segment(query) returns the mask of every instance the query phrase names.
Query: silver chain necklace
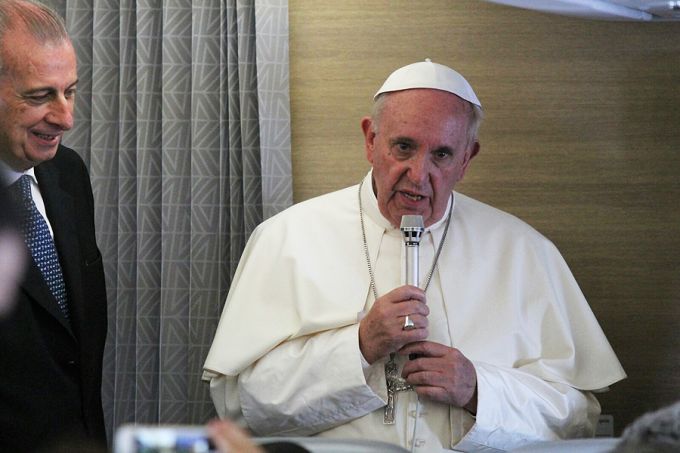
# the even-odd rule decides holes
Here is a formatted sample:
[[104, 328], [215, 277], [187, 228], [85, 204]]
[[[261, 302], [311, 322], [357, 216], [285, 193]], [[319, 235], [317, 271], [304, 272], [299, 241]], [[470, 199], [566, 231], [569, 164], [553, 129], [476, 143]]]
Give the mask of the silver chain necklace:
[[[365, 229], [363, 204], [361, 198], [361, 192], [364, 181], [363, 179], [359, 186], [358, 197], [363, 245], [368, 270], [370, 278], [370, 285], [375, 300], [379, 299], [378, 298], [374, 274], [370, 258]], [[423, 291], [426, 292], [428, 288], [434, 271], [437, 265], [439, 257], [444, 245], [449, 228], [452, 215], [453, 205], [453, 198], [451, 196], [449, 210], [445, 227], [440, 244], [439, 245], [433, 260], [432, 265], [427, 275]]]

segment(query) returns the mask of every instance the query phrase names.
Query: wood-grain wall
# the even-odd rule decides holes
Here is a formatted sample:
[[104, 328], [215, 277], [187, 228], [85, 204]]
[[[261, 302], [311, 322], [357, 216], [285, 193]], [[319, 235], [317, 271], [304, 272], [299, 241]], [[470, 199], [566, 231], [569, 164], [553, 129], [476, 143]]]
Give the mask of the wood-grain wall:
[[523, 218], [556, 243], [564, 255], [629, 376], [600, 398], [605, 413], [614, 415], [616, 433], [639, 415], [680, 399], [680, 55], [680, 24], [594, 21], [533, 12], [473, 0], [371, 1], [290, 0], [290, 75], [294, 198], [296, 202], [358, 182], [367, 170], [359, 121], [370, 110], [372, 95], [393, 69], [428, 57], [455, 68], [469, 79], [485, 108], [486, 118], [481, 130], [481, 151], [458, 190]]

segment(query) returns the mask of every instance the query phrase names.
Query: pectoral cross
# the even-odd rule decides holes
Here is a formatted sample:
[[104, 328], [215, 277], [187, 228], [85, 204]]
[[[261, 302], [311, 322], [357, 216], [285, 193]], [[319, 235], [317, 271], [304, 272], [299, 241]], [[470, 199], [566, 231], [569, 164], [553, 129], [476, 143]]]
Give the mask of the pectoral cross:
[[384, 424], [394, 424], [395, 422], [394, 412], [395, 408], [397, 393], [404, 391], [413, 390], [413, 386], [407, 383], [405, 379], [400, 376], [398, 368], [394, 358], [394, 354], [391, 354], [389, 360], [385, 365], [385, 371], [388, 399], [387, 404], [384, 410]]

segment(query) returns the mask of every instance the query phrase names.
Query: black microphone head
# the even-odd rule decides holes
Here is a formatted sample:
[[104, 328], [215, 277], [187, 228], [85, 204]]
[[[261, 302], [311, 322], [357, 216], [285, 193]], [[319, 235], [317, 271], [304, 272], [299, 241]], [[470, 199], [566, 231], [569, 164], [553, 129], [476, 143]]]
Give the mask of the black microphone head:
[[421, 215], [404, 215], [401, 219], [400, 229], [402, 232], [406, 245], [418, 245], [422, 234], [424, 230], [424, 223]]

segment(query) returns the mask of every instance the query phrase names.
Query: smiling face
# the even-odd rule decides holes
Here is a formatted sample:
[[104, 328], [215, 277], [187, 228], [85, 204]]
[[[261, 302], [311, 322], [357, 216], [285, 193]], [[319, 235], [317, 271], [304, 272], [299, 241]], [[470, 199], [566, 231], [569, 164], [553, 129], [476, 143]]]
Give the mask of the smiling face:
[[17, 171], [23, 171], [54, 157], [64, 132], [72, 128], [76, 86], [77, 80], [76, 57], [71, 43], [67, 41], [40, 43], [27, 33], [21, 29], [7, 31], [2, 39], [1, 58], [3, 71], [0, 75], [0, 158]]
[[399, 227], [402, 215], [422, 215], [426, 227], [441, 219], [446, 211], [450, 194], [457, 182], [462, 179], [471, 160], [478, 153], [479, 145], [476, 140], [469, 140], [467, 133], [471, 110], [470, 105], [452, 93], [430, 89], [412, 89], [388, 94], [377, 120], [367, 117], [362, 120], [362, 128], [364, 132], [367, 158], [373, 168], [373, 186], [380, 211], [395, 227]]

